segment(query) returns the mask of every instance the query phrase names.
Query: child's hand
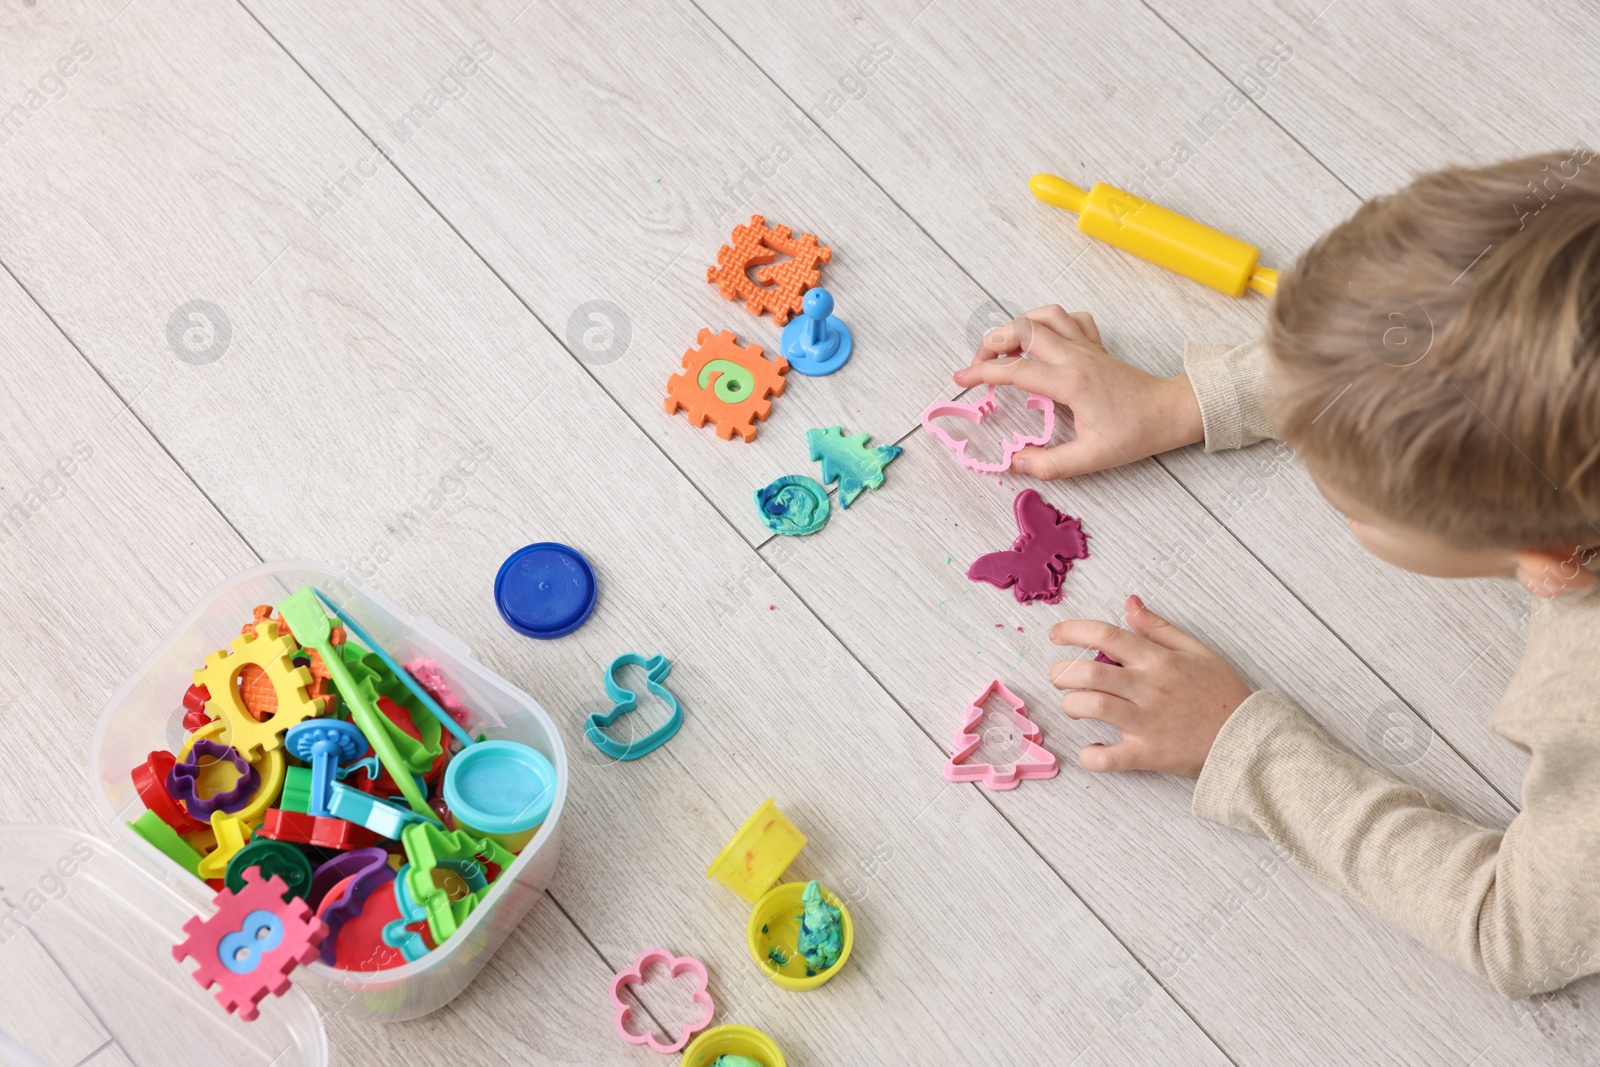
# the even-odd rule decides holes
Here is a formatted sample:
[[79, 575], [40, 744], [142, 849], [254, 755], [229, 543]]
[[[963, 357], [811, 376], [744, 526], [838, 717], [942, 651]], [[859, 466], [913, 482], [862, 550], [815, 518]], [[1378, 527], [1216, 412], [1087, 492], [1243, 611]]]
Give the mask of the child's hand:
[[1097, 620], [1067, 620], [1053, 626], [1050, 637], [1054, 644], [1098, 649], [1123, 665], [1116, 666], [1086, 658], [1057, 662], [1050, 672], [1056, 688], [1072, 690], [1061, 699], [1064, 713], [1074, 719], [1088, 718], [1110, 723], [1123, 731], [1123, 739], [1112, 745], [1093, 744], [1080, 750], [1080, 764], [1090, 772], [1150, 770], [1197, 778], [1219, 731], [1232, 713], [1253, 691], [1215, 652], [1148, 609], [1137, 595], [1128, 597], [1126, 616], [1131, 632]]
[[[1011, 385], [1046, 396], [1072, 410], [1077, 438], [1051, 448], [1028, 447], [1014, 456], [1010, 470], [1044, 479], [1070, 477], [1120, 465], [1204, 440], [1199, 406], [1186, 374], [1160, 379], [1107, 354], [1092, 316], [1084, 312], [1069, 313], [1054, 305], [1033, 310], [984, 336], [972, 365], [957, 371], [953, 379], [964, 388], [982, 384]], [[1024, 353], [1031, 358], [1004, 358]]]

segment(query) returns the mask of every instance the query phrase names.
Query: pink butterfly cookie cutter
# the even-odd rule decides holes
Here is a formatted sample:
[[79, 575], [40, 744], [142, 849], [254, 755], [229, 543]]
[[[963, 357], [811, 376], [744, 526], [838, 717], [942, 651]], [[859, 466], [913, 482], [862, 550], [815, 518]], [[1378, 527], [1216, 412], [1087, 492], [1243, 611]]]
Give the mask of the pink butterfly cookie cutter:
[[[943, 769], [943, 777], [952, 782], [978, 781], [987, 789], [999, 791], [1014, 789], [1023, 779], [1046, 779], [1055, 777], [1059, 770], [1056, 756], [1041, 746], [1042, 731], [1029, 717], [1024, 702], [996, 678], [967, 708], [962, 726], [955, 736], [953, 752]], [[984, 716], [983, 705], [993, 694], [1009, 704], [1011, 721], [1018, 731], [1023, 750], [1016, 761], [1008, 766], [985, 763], [966, 764], [962, 762], [976, 752], [981, 742], [980, 726]]]
[[986, 462], [967, 456], [968, 440], [954, 438], [933, 420], [942, 417], [954, 417], [968, 420], [977, 425], [998, 409], [995, 386], [990, 385], [984, 397], [976, 402], [948, 401], [935, 402], [925, 409], [921, 417], [922, 426], [945, 445], [964, 468], [985, 473], [1001, 473], [1009, 471], [1012, 457], [1025, 447], [1047, 445], [1053, 435], [1055, 420], [1055, 403], [1050, 398], [1029, 392], [1024, 406], [1044, 413], [1039, 435], [1028, 435], [1016, 430], [1003, 445], [1001, 458], [995, 462]]
[[[663, 948], [650, 948], [641, 953], [632, 966], [615, 975], [610, 986], [610, 999], [615, 1010], [614, 1023], [618, 1033], [627, 1043], [647, 1046], [657, 1053], [673, 1054], [685, 1047], [693, 1035], [708, 1026], [714, 1015], [714, 1003], [708, 991], [708, 973], [703, 963], [691, 957], [677, 957]], [[692, 997], [693, 1003], [704, 1007], [703, 1017], [681, 1023], [678, 1039], [668, 1044], [661, 1043], [650, 1028], [639, 1034], [629, 1029], [627, 1024], [633, 1015], [633, 1007], [621, 998], [624, 987], [641, 985], [645, 970], [655, 965], [664, 965], [673, 979], [685, 973], [694, 975], [698, 981]]]

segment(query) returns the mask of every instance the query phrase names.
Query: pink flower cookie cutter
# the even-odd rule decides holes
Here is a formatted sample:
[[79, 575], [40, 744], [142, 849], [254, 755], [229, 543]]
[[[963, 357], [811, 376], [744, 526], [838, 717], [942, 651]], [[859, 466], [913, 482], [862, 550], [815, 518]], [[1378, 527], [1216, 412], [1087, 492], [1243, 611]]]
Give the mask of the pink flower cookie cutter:
[[[1041, 746], [1041, 729], [1028, 716], [1025, 703], [996, 678], [967, 708], [962, 726], [955, 736], [953, 752], [943, 769], [944, 778], [953, 782], [977, 781], [989, 790], [1002, 791], [1013, 789], [1024, 779], [1046, 779], [1055, 777], [1059, 769], [1056, 756]], [[966, 764], [962, 762], [976, 752], [981, 742], [980, 725], [984, 716], [983, 704], [992, 696], [997, 696], [1010, 705], [1012, 722], [1018, 729], [1023, 750], [1016, 762], [1007, 767], [984, 763]]]
[[[614, 975], [610, 987], [610, 999], [615, 1010], [614, 1022], [619, 1035], [629, 1044], [646, 1045], [657, 1053], [672, 1054], [684, 1048], [695, 1034], [709, 1025], [714, 1015], [714, 1004], [708, 989], [708, 972], [703, 963], [691, 957], [677, 957], [663, 948], [650, 948], [641, 953], [631, 967]], [[698, 1021], [682, 1022], [678, 1038], [670, 1044], [661, 1043], [650, 1028], [639, 1034], [628, 1029], [627, 1023], [634, 1014], [633, 1007], [622, 999], [622, 991], [626, 986], [642, 984], [644, 971], [655, 965], [665, 965], [671, 978], [688, 973], [697, 977], [697, 987], [692, 995], [693, 1003], [704, 1006], [703, 1016]]]
[[1050, 398], [1029, 392], [1024, 406], [1044, 413], [1039, 435], [1027, 435], [1015, 430], [1010, 439], [1002, 445], [1002, 456], [997, 462], [988, 463], [966, 456], [968, 440], [954, 438], [933, 420], [942, 417], [953, 417], [965, 419], [977, 425], [997, 410], [996, 388], [990, 384], [984, 397], [976, 402], [950, 401], [935, 402], [924, 410], [921, 417], [922, 427], [945, 445], [964, 468], [985, 473], [1003, 473], [1009, 471], [1012, 457], [1024, 447], [1047, 445], [1054, 431], [1055, 419], [1055, 403]]

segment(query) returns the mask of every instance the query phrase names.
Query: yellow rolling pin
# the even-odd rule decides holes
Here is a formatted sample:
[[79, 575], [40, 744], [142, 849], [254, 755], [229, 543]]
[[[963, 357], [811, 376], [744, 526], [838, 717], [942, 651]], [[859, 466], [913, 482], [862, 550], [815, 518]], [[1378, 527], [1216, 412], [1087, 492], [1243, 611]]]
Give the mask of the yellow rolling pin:
[[1078, 229], [1085, 234], [1228, 295], [1240, 298], [1248, 287], [1271, 297], [1277, 290], [1278, 271], [1259, 265], [1260, 249], [1210, 227], [1106, 183], [1097, 183], [1087, 192], [1056, 175], [1035, 174], [1029, 181], [1030, 192], [1043, 202], [1078, 214]]

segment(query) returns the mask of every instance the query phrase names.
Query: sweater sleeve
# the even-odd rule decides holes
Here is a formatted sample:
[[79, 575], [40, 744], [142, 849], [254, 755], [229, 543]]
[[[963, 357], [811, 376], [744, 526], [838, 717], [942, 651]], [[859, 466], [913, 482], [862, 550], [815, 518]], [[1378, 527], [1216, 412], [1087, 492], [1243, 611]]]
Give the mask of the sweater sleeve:
[[1274, 436], [1274, 427], [1266, 405], [1270, 394], [1266, 367], [1267, 351], [1261, 340], [1238, 345], [1191, 341], [1185, 344], [1184, 358], [1185, 370], [1200, 406], [1207, 452], [1234, 449]]
[[1600, 803], [1600, 731], [1549, 715], [1526, 734], [1533, 757], [1523, 788], [1524, 808], [1503, 832], [1455, 815], [1420, 790], [1383, 774], [1340, 745], [1292, 703], [1271, 692], [1256, 692], [1237, 709], [1216, 738], [1197, 785], [1193, 807], [1197, 816], [1271, 839], [1287, 848], [1300, 866], [1448, 959], [1487, 978], [1503, 994], [1517, 998], [1560, 987], [1600, 966]]

